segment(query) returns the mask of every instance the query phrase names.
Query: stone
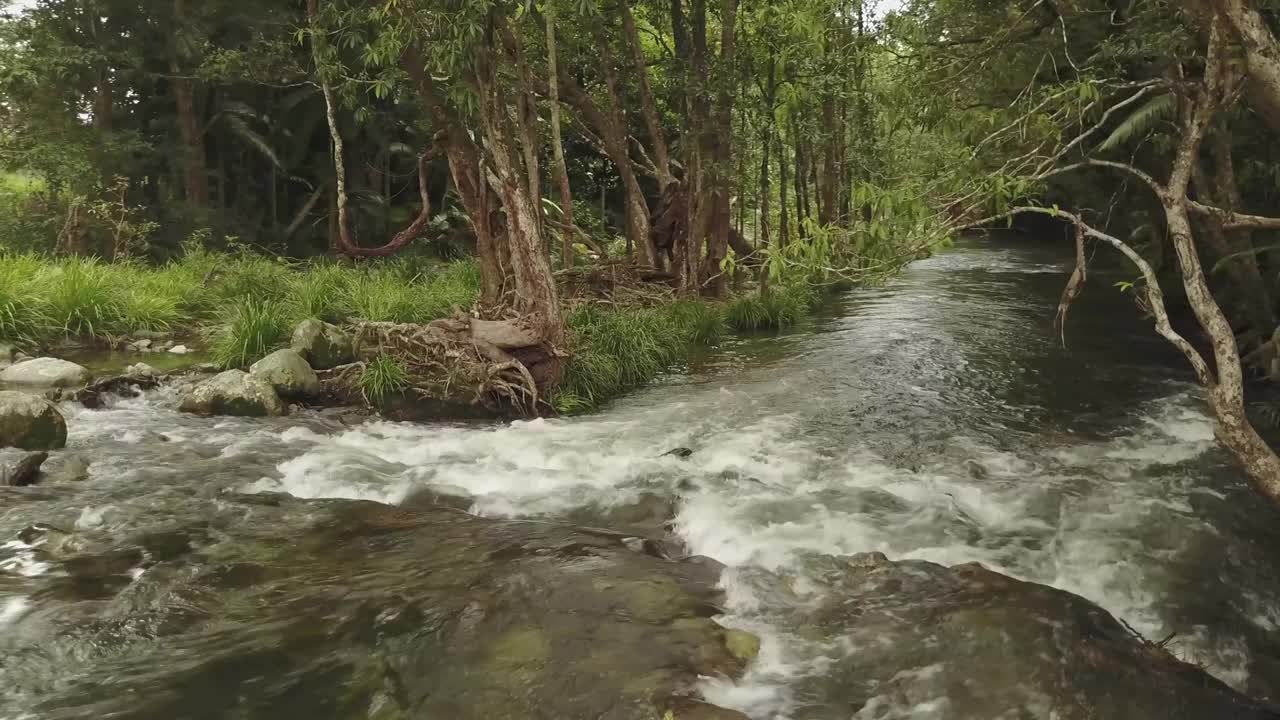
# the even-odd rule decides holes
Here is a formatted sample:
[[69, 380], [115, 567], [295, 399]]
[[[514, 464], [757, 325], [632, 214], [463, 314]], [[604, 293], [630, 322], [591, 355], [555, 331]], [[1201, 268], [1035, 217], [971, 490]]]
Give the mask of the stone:
[[172, 333], [163, 331], [157, 331], [139, 330], [132, 333], [132, 337], [139, 340], [158, 341], [166, 340], [171, 337]]
[[71, 483], [84, 481], [89, 478], [90, 470], [90, 461], [84, 456], [78, 453], [69, 453], [65, 452], [53, 455], [43, 466], [44, 475], [47, 482]]
[[129, 347], [133, 350], [139, 352], [149, 352], [154, 342], [150, 339], [141, 339], [129, 344]]
[[298, 353], [316, 370], [325, 370], [353, 362], [355, 358], [352, 339], [337, 326], [313, 318], [305, 320], [298, 325], [291, 338], [291, 348]]
[[40, 397], [17, 391], [0, 391], [0, 447], [14, 447], [31, 451], [60, 449], [66, 445], [67, 431], [66, 423], [61, 413], [54, 404]]
[[690, 457], [694, 454], [694, 450], [684, 447], [678, 447], [663, 454], [663, 457], [674, 457], [680, 459], [686, 459]]
[[301, 354], [291, 349], [283, 349], [270, 354], [251, 366], [249, 373], [270, 383], [281, 396], [291, 398], [304, 398], [318, 395], [321, 391], [321, 385], [317, 375]]
[[82, 386], [88, 383], [92, 376], [86, 368], [72, 362], [50, 357], [41, 357], [16, 363], [0, 372], [0, 383], [41, 387], [50, 387], [65, 388]]
[[271, 417], [285, 415], [285, 407], [273, 386], [267, 381], [239, 370], [228, 370], [200, 383], [181, 398], [179, 406], [180, 411], [203, 415], [223, 415], [253, 417]]
[[125, 375], [130, 377], [151, 378], [156, 378], [161, 374], [159, 370], [145, 363], [138, 363], [128, 366], [125, 370]]
[[176, 345], [168, 349], [168, 352], [172, 354], [181, 355], [187, 354], [191, 352], [186, 345]]
[[728, 629], [725, 633], [725, 645], [734, 658], [746, 665], [754, 661], [759, 654], [761, 647], [761, 639], [754, 634], [738, 629]]
[[949, 567], [918, 560], [891, 561], [878, 553], [842, 558], [820, 556], [808, 558], [806, 577], [814, 580], [803, 598], [807, 606], [782, 629], [851, 648], [821, 675], [803, 680], [794, 687], [798, 695], [840, 699], [805, 716], [814, 720], [845, 720], [850, 717], [914, 717], [913, 709], [934, 698], [946, 698], [946, 718], [1026, 718], [1160, 720], [1171, 718], [1232, 718], [1236, 720], [1274, 718], [1274, 712], [1225, 685], [1198, 666], [1182, 661], [1161, 645], [1142, 639], [1097, 604], [1056, 588], [1011, 578], [974, 563]]
[[46, 451], [30, 452], [6, 451], [0, 454], [0, 486], [21, 487], [33, 485], [39, 481], [41, 467], [50, 455]]

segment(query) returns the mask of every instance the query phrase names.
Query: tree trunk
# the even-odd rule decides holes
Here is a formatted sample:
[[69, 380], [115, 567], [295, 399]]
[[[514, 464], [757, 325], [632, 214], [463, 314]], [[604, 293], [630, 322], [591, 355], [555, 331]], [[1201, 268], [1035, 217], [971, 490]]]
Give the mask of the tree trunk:
[[180, 141], [180, 152], [186, 200], [191, 207], [199, 209], [207, 208], [209, 204], [209, 190], [207, 172], [207, 162], [203, 126], [199, 113], [197, 94], [199, 90], [199, 81], [184, 75], [188, 71], [184, 68], [185, 44], [190, 41], [187, 37], [185, 0], [174, 0], [173, 10], [175, 22], [175, 45], [170, 57], [171, 85], [175, 100]]
[[667, 185], [674, 181], [668, 148], [649, 80], [649, 74], [630, 5], [630, 0], [622, 0], [621, 7], [623, 27], [631, 57], [633, 68], [636, 74], [640, 93], [641, 108], [652, 147], [660, 190], [665, 189]]
[[564, 344], [565, 329], [553, 274], [547, 257], [539, 211], [527, 182], [527, 173], [520, 173], [511, 143], [502, 97], [496, 85], [492, 63], [497, 55], [492, 47], [476, 49], [474, 66], [476, 74], [483, 139], [491, 167], [490, 181], [501, 196], [506, 216], [506, 244], [510, 251], [510, 267], [515, 286], [514, 309], [526, 316], [532, 330], [538, 338], [554, 347]]
[[[1250, 103], [1262, 118], [1273, 129], [1280, 130], [1280, 42], [1272, 32], [1260, 12], [1245, 0], [1208, 0], [1209, 5], [1227, 24], [1234, 37], [1244, 49], [1247, 67], [1247, 89]], [[1184, 0], [1184, 4], [1196, 15], [1205, 18], [1204, 7], [1199, 0]]]
[[559, 185], [559, 197], [563, 224], [561, 248], [561, 266], [566, 269], [574, 265], [573, 241], [574, 225], [573, 202], [569, 175], [562, 141], [561, 112], [559, 98], [558, 68], [555, 23], [555, 0], [549, 0], [545, 5], [549, 101], [551, 112], [552, 146]]
[[780, 215], [779, 232], [779, 246], [784, 247], [790, 242], [790, 221], [788, 195], [788, 187], [789, 183], [787, 149], [784, 137], [780, 137], [778, 152], [779, 171], [780, 175], [779, 182], [779, 211]]
[[94, 0], [86, 0], [84, 8], [88, 30], [98, 55], [94, 62], [95, 88], [93, 119], [93, 128], [101, 133], [111, 133], [113, 125], [112, 118], [114, 110], [111, 70], [106, 56], [107, 46], [100, 13]]

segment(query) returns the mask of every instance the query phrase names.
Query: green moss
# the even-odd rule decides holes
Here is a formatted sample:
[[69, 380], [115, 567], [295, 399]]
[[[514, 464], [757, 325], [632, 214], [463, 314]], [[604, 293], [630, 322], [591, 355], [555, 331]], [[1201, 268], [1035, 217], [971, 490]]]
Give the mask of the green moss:
[[734, 629], [727, 629], [724, 638], [725, 646], [733, 657], [744, 665], [751, 664], [759, 654], [761, 647], [761, 639], [753, 634], [742, 630]]

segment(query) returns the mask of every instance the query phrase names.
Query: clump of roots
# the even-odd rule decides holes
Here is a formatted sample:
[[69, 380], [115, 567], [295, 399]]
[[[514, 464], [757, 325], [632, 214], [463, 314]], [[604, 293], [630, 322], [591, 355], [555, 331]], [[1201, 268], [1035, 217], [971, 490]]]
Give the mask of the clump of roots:
[[539, 383], [527, 363], [557, 358], [559, 353], [542, 343], [517, 320], [479, 320], [456, 310], [454, 317], [425, 324], [361, 321], [353, 326], [360, 361], [333, 370], [327, 381], [336, 392], [355, 393], [369, 364], [380, 358], [392, 358], [405, 372], [404, 393], [431, 400], [462, 400], [495, 411], [531, 416], [538, 414], [541, 400]]

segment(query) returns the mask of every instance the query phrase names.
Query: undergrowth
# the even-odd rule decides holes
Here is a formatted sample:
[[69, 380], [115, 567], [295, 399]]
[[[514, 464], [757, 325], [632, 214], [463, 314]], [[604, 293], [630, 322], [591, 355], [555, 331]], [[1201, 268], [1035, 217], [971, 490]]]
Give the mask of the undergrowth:
[[774, 330], [792, 327], [806, 317], [820, 299], [817, 290], [806, 284], [797, 284], [773, 289], [767, 294], [754, 293], [737, 297], [728, 304], [725, 315], [728, 326], [739, 331]]
[[395, 358], [384, 354], [376, 357], [365, 366], [357, 381], [366, 401], [375, 406], [379, 405], [390, 394], [404, 390], [412, 384], [406, 368]]
[[649, 381], [684, 356], [691, 345], [713, 343], [725, 332], [725, 322], [720, 306], [695, 301], [681, 301], [661, 306], [610, 308], [593, 304], [580, 305], [570, 313], [567, 320], [573, 341], [573, 356], [552, 401], [558, 411], [564, 413], [578, 412], [594, 408], [607, 399]]
[[304, 264], [244, 253], [218, 253], [192, 246], [182, 258], [160, 267], [133, 262], [109, 263], [90, 258], [54, 258], [33, 254], [0, 252], [0, 339], [31, 347], [71, 340], [111, 340], [144, 330], [190, 334], [212, 326], [215, 359], [231, 367], [249, 364], [288, 341], [288, 331], [304, 318], [317, 317], [333, 323], [361, 319], [376, 321], [423, 322], [450, 315], [454, 306], [469, 308], [480, 294], [480, 268], [472, 260], [436, 266], [394, 261], [369, 266], [330, 261]]

